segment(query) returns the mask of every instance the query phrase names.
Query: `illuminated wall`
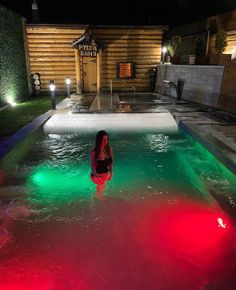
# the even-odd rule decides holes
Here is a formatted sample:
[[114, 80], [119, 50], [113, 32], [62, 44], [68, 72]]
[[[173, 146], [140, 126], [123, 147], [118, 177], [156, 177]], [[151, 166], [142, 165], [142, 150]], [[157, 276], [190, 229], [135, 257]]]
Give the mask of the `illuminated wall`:
[[0, 5], [0, 45], [1, 49], [0, 58], [0, 105], [9, 102], [22, 100], [28, 98], [28, 88], [27, 73], [25, 53], [24, 42], [24, 20], [21, 16], [6, 8]]

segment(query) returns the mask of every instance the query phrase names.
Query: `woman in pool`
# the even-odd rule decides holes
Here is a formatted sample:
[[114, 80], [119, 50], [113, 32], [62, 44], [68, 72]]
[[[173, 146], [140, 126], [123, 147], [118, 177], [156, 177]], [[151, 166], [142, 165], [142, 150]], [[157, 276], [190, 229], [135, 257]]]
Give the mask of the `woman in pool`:
[[96, 141], [95, 148], [92, 150], [90, 156], [92, 173], [91, 171], [91, 178], [94, 183], [97, 184], [97, 191], [101, 191], [105, 188], [107, 179], [111, 181], [112, 177], [113, 155], [111, 146], [109, 144], [109, 137], [107, 133], [103, 130], [102, 130], [97, 133], [96, 137]]

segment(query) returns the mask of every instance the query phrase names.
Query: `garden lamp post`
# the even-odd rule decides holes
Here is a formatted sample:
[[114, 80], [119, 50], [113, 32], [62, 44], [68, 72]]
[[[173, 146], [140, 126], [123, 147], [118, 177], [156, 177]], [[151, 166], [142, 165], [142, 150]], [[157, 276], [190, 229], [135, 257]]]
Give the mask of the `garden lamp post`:
[[66, 77], [66, 81], [67, 91], [67, 97], [70, 98], [70, 89], [71, 79], [68, 77]]
[[164, 64], [165, 62], [165, 58], [167, 50], [167, 47], [164, 46], [162, 49], [163, 55], [163, 59], [162, 63]]
[[49, 82], [49, 86], [51, 94], [51, 109], [54, 110], [56, 109], [55, 94], [55, 86], [56, 88], [54, 80], [52, 80]]

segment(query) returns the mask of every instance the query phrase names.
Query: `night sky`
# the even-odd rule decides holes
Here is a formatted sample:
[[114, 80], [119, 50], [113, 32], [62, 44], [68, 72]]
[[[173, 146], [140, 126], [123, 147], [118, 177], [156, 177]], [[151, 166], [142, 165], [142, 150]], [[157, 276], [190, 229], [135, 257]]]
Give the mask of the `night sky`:
[[[230, 10], [236, 7], [236, 0], [161, 0], [118, 0], [109, 1], [99, 0], [67, 0], [63, 2], [63, 0], [56, 1], [54, 0], [37, 0], [40, 18], [41, 23], [67, 23], [99, 25], [165, 25], [176, 26], [203, 19], [203, 18]], [[0, 0], [1, 4], [15, 11], [26, 18], [28, 22], [32, 22], [31, 4], [32, 0]]]

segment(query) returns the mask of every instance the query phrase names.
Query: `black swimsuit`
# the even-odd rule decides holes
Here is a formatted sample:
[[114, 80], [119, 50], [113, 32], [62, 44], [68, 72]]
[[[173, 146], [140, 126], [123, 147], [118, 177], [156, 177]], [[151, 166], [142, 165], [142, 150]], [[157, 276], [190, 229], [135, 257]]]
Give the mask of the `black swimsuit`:
[[108, 173], [108, 168], [109, 166], [112, 162], [112, 158], [110, 157], [108, 158], [107, 158], [103, 160], [97, 160], [96, 171], [99, 175], [100, 174]]

